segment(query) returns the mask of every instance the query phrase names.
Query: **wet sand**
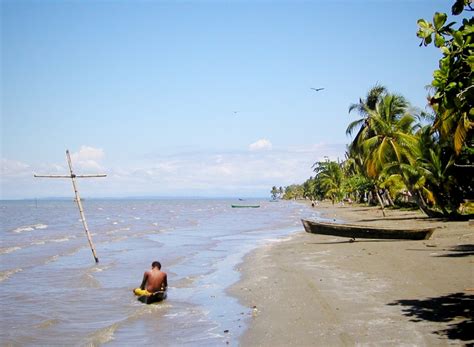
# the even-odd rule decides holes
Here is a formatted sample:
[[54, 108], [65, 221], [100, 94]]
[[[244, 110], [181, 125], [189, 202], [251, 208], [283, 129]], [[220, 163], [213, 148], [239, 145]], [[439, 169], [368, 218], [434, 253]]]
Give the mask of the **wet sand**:
[[228, 290], [252, 311], [248, 329], [240, 341], [241, 346], [302, 346], [405, 345], [428, 346], [469, 345], [474, 343], [474, 226], [466, 222], [450, 222], [429, 220], [419, 211], [388, 210], [384, 219], [379, 208], [361, 206], [342, 206], [323, 203], [315, 207], [323, 216], [355, 223], [414, 227], [427, 225], [438, 227], [430, 239], [421, 241], [361, 240], [352, 243], [344, 238], [311, 234], [304, 232], [303, 227], [289, 239], [270, 243], [249, 254], [238, 268], [242, 275], [241, 280]]

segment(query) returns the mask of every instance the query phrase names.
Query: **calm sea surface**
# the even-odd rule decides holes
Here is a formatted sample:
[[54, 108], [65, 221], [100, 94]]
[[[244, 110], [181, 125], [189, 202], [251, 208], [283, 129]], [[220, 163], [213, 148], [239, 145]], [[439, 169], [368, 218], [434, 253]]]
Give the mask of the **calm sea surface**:
[[[276, 202], [249, 200], [240, 203], [262, 205], [256, 209], [231, 209], [232, 200], [84, 200], [85, 212], [100, 262], [95, 264], [80, 219], [76, 204], [71, 201], [0, 201], [1, 238], [0, 243], [0, 340], [3, 345], [35, 346], [40, 345], [135, 345], [139, 344], [208, 346], [213, 345], [236, 345], [240, 336], [245, 330], [251, 316], [251, 308], [241, 306], [236, 299], [227, 295], [224, 290], [240, 278], [234, 268], [248, 252], [262, 244], [280, 239], [302, 230], [301, 218], [317, 218], [317, 212], [303, 205], [285, 201]], [[169, 278], [168, 300], [158, 304], [145, 305], [137, 301], [131, 290], [140, 285], [143, 273], [155, 259], [160, 261]]]

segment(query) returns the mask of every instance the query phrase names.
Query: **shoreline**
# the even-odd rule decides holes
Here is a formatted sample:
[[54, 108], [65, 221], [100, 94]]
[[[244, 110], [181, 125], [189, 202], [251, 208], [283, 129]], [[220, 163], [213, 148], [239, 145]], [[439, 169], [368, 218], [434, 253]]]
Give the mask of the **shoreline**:
[[380, 208], [361, 205], [334, 206], [324, 201], [314, 208], [325, 218], [343, 220], [347, 222], [391, 226], [434, 226], [438, 228], [429, 240], [417, 241], [361, 240], [351, 243], [345, 238], [305, 233], [303, 228], [288, 239], [267, 244], [249, 253], [237, 268], [241, 275], [240, 280], [228, 289], [228, 293], [236, 298], [253, 313], [247, 322], [248, 328], [239, 341], [241, 346], [278, 346], [291, 345], [298, 346], [319, 345], [348, 346], [360, 344], [369, 345], [462, 345], [474, 343], [473, 303], [474, 299], [474, 227], [466, 222], [448, 222], [428, 219], [418, 211], [386, 210], [387, 217], [383, 218]]

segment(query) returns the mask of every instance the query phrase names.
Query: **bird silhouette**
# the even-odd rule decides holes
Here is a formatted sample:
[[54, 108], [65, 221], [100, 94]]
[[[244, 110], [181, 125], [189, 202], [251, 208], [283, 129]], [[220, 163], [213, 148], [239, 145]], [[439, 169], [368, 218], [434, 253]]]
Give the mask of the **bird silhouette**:
[[323, 88], [309, 88], [317, 92], [325, 89]]

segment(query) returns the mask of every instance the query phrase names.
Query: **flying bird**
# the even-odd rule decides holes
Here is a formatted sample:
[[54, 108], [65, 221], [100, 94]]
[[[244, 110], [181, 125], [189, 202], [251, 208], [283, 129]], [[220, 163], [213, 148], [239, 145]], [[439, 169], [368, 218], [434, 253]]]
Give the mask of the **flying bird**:
[[317, 92], [325, 89], [323, 88], [309, 88]]

